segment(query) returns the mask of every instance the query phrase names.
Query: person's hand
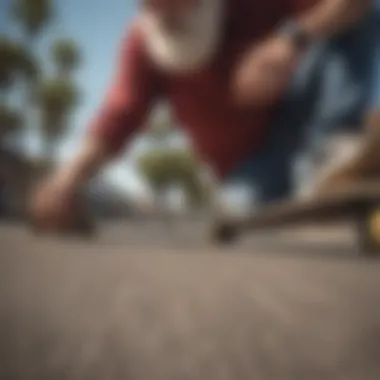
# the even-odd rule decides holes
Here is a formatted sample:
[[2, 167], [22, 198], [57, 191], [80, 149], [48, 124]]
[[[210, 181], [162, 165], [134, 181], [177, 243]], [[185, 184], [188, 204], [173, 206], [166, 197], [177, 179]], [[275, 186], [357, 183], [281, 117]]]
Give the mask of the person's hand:
[[59, 176], [55, 176], [38, 185], [32, 194], [29, 206], [29, 216], [32, 227], [39, 231], [50, 232], [65, 231], [75, 224], [81, 213], [78, 196], [77, 188], [73, 183], [69, 183]]
[[233, 95], [236, 101], [240, 105], [270, 105], [279, 99], [286, 89], [289, 84], [300, 57], [300, 52], [296, 47], [290, 38], [284, 35], [276, 35], [260, 43], [248, 51], [238, 65], [236, 74], [233, 79], [232, 90]]

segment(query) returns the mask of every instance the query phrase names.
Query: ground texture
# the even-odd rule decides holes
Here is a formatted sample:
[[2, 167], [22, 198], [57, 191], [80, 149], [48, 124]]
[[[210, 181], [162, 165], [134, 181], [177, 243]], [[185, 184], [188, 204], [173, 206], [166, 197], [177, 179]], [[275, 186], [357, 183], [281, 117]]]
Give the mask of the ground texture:
[[185, 379], [204, 380], [297, 380], [380, 380], [380, 261], [359, 258], [350, 231], [346, 229], [311, 230], [251, 236], [235, 247], [218, 249], [205, 242], [201, 226], [193, 222], [176, 222], [166, 226], [143, 222], [106, 225], [100, 238], [93, 242], [35, 239], [18, 226], [0, 226], [0, 379], [179, 380]]

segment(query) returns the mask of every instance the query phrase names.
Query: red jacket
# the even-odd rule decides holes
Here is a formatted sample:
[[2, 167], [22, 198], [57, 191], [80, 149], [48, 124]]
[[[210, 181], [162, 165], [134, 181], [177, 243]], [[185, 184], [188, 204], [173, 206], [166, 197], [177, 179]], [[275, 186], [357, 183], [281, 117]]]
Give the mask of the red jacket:
[[203, 159], [208, 162], [218, 175], [222, 176], [259, 146], [270, 116], [271, 109], [262, 107], [243, 110], [234, 105], [229, 89], [231, 75], [240, 55], [257, 40], [267, 35], [277, 27], [279, 23], [294, 14], [295, 10], [311, 0], [228, 0], [229, 4], [228, 16], [225, 26], [222, 47], [214, 63], [200, 72], [184, 76], [165, 76], [158, 72], [149, 60], [145, 51], [143, 38], [138, 29], [132, 28], [123, 42], [117, 73], [103, 106], [92, 127], [92, 131], [108, 141], [116, 151], [121, 149], [144, 124], [148, 112], [158, 98], [164, 98], [168, 100], [179, 123], [188, 134], [194, 147]]

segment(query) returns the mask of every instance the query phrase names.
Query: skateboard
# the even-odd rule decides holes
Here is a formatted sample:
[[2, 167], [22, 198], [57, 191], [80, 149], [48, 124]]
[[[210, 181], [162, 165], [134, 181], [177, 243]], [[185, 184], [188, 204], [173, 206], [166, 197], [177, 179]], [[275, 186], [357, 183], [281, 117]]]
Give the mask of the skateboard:
[[319, 195], [307, 200], [291, 200], [267, 206], [247, 218], [216, 219], [211, 227], [211, 235], [214, 242], [221, 244], [227, 244], [235, 242], [242, 234], [255, 231], [275, 229], [283, 227], [291, 227], [304, 226], [308, 224], [322, 224], [326, 223], [352, 221], [354, 224], [358, 240], [358, 249], [366, 255], [376, 255], [380, 257], [380, 181], [363, 183], [348, 186], [343, 189]]

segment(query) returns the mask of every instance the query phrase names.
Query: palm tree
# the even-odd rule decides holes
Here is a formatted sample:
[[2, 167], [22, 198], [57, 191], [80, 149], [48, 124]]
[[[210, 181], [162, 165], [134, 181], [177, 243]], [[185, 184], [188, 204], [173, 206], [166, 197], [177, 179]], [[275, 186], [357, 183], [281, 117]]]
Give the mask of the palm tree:
[[[33, 57], [29, 55], [22, 45], [8, 38], [2, 38], [0, 41], [0, 109], [1, 113], [0, 126], [0, 144], [3, 145], [5, 138], [9, 136], [15, 137], [16, 133], [22, 132], [25, 125], [25, 110], [22, 110], [22, 118], [19, 113], [9, 107], [12, 98], [14, 86], [22, 78], [26, 78], [31, 83], [35, 83], [39, 74], [38, 66]], [[18, 138], [13, 140], [13, 144], [18, 145], [22, 139]]]
[[[37, 39], [46, 26], [52, 21], [54, 14], [53, 4], [52, 0], [14, 0], [13, 13], [15, 19], [20, 25], [23, 31], [24, 39], [24, 48], [29, 57], [33, 57], [35, 53], [35, 43]], [[24, 107], [27, 108], [29, 104], [29, 100], [33, 95], [36, 83], [27, 80], [30, 78], [26, 78], [26, 95]]]
[[40, 108], [42, 133], [45, 141], [44, 158], [52, 165], [56, 144], [68, 128], [70, 118], [79, 101], [79, 95], [78, 90], [71, 77], [74, 69], [78, 67], [80, 60], [80, 55], [78, 47], [74, 41], [66, 38], [56, 41], [52, 46], [51, 53], [56, 69], [58, 75], [50, 79], [47, 79], [40, 84], [38, 94], [38, 99]]
[[52, 50], [52, 58], [54, 62], [57, 69], [57, 74], [60, 76], [68, 76], [79, 66], [80, 60], [80, 53], [78, 48], [74, 40], [66, 38], [57, 40], [53, 45]]
[[66, 131], [71, 116], [73, 111], [78, 104], [79, 100], [79, 95], [76, 87], [68, 78], [54, 78], [50, 79], [46, 79], [40, 83], [38, 91], [38, 100], [41, 117], [41, 125], [43, 134], [45, 141], [45, 149], [44, 156], [47, 162], [53, 163], [54, 161], [55, 146], [58, 141]]
[[172, 121], [169, 107], [161, 105], [152, 116], [149, 122], [145, 137], [154, 145], [142, 155], [138, 161], [138, 167], [144, 178], [146, 179], [154, 194], [156, 204], [162, 207], [166, 192], [173, 186], [179, 186], [184, 191], [188, 204], [192, 208], [197, 208], [205, 203], [208, 195], [201, 174], [201, 166], [192, 151], [186, 148], [174, 148], [170, 146], [170, 142], [173, 135]]
[[[25, 123], [25, 118], [21, 117], [20, 113], [9, 107], [13, 91], [13, 86], [22, 78], [26, 78], [31, 82], [35, 83], [39, 74], [38, 66], [33, 57], [31, 57], [21, 44], [14, 41], [9, 38], [4, 37], [0, 39], [0, 127], [0, 144], [2, 145], [5, 137], [10, 135], [14, 136], [21, 131]], [[14, 140], [15, 143], [20, 140]]]
[[[0, 152], [2, 152], [3, 145], [5, 138], [11, 136], [20, 130], [22, 125], [22, 119], [20, 115], [14, 110], [4, 104], [0, 104]], [[6, 187], [7, 181], [6, 176], [0, 169], [0, 217], [2, 214], [5, 206], [4, 191]], [[4, 168], [4, 163], [0, 167], [3, 166]]]
[[172, 134], [172, 124], [170, 110], [165, 104], [158, 105], [147, 122], [144, 137], [151, 145], [146, 152], [139, 157], [137, 162], [138, 168], [147, 182], [152, 191], [156, 207], [163, 217], [166, 206], [165, 200], [168, 190], [172, 182], [170, 174], [167, 165], [167, 151], [169, 147], [169, 141]]
[[150, 119], [147, 124], [147, 128], [145, 133], [145, 137], [147, 137], [153, 144], [155, 148], [161, 148], [166, 149], [168, 145], [169, 139], [172, 135], [173, 131], [172, 124], [172, 120], [169, 107], [165, 105], [160, 105], [162, 106], [157, 107], [155, 112], [152, 115]]
[[184, 191], [190, 208], [195, 209], [203, 205], [206, 201], [207, 194], [204, 184], [200, 175], [200, 164], [195, 156], [190, 150], [181, 148], [177, 149], [173, 148], [165, 149], [153, 149], [140, 156], [138, 163], [138, 167], [142, 175], [146, 179], [154, 194], [156, 203], [159, 208], [162, 208], [166, 192], [173, 186], [179, 186]]
[[206, 193], [204, 183], [201, 176], [201, 165], [198, 159], [192, 150], [186, 148], [168, 149], [166, 161], [166, 167], [169, 172], [172, 181], [179, 185], [183, 190], [186, 196], [188, 206], [192, 209], [196, 209], [202, 206], [206, 199]]
[[53, 4], [52, 0], [14, 0], [13, 14], [15, 19], [17, 20], [22, 27], [25, 39], [25, 43], [28, 48], [32, 47], [35, 41], [39, 36], [43, 29], [52, 21], [54, 14]]
[[138, 169], [145, 179], [153, 193], [155, 205], [157, 210], [163, 211], [164, 201], [166, 192], [170, 183], [169, 178], [168, 172], [165, 167], [166, 163], [165, 156], [161, 150], [153, 149], [146, 152], [138, 158]]
[[[55, 14], [54, 9], [54, 2], [51, 0], [13, 0], [13, 7], [11, 10], [14, 18], [21, 27], [24, 39], [24, 49], [31, 58], [36, 53], [35, 44], [43, 31], [53, 19]], [[36, 116], [33, 101], [36, 97], [37, 85], [35, 81], [30, 80], [30, 77], [26, 77], [23, 96], [23, 112], [29, 116], [25, 119], [28, 121], [26, 128], [31, 128]]]
[[15, 110], [9, 107], [4, 104], [0, 104], [0, 146], [4, 139], [4, 138], [19, 131], [22, 126], [22, 118], [20, 114]]
[[6, 99], [16, 79], [23, 77], [31, 82], [35, 82], [37, 80], [39, 73], [39, 68], [35, 58], [26, 51], [22, 45], [6, 37], [0, 37], [0, 85], [1, 103], [6, 104]]
[[3, 36], [0, 39], [0, 84], [1, 102], [4, 106], [7, 93], [14, 79], [17, 65], [16, 58], [16, 50], [15, 46], [10, 39]]
[[183, 189], [185, 193], [188, 204], [191, 209], [197, 209], [205, 203], [206, 199], [206, 190], [200, 174], [201, 174], [201, 165], [193, 151], [189, 149], [177, 149], [172, 151], [170, 162], [175, 163], [175, 177]]

